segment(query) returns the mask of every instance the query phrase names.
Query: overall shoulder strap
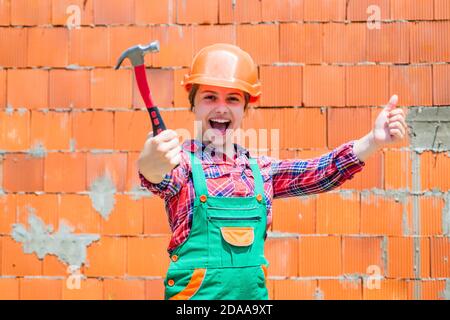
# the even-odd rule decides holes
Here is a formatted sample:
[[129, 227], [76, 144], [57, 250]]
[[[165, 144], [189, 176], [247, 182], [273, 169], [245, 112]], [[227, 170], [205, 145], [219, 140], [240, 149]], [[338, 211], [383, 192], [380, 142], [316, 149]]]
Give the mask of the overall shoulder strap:
[[192, 171], [193, 180], [195, 192], [197, 197], [199, 197], [202, 195], [208, 195], [208, 191], [206, 182], [206, 178], [202, 167], [201, 160], [195, 156], [195, 154], [191, 152], [189, 152], [190, 156]]

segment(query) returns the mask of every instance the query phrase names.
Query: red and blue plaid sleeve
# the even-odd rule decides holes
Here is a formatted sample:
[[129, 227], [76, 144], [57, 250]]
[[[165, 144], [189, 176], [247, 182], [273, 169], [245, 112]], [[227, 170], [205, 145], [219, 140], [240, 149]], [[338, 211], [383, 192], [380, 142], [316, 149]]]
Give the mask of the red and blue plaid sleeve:
[[353, 145], [355, 141], [351, 141], [340, 146], [328, 153], [316, 158], [307, 160], [291, 159], [274, 161], [271, 166], [273, 182], [274, 198], [280, 198], [321, 193], [331, 190], [340, 186], [347, 180], [353, 178], [353, 175], [362, 170], [366, 164], [358, 159], [353, 150]]
[[184, 185], [186, 185], [188, 181], [190, 169], [189, 168], [189, 163], [186, 156], [183, 151], [181, 154], [181, 159], [180, 163], [176, 167], [166, 174], [164, 178], [160, 183], [156, 184], [149, 181], [139, 172], [140, 181], [142, 186], [147, 189], [151, 192], [155, 194], [164, 199], [168, 199], [176, 195]]

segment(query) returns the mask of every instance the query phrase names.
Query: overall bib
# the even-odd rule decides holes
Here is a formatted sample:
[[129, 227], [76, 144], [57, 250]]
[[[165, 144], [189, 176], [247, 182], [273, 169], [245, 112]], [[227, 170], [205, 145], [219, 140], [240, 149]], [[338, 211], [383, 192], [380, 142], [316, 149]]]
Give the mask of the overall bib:
[[266, 285], [266, 276], [268, 263], [264, 255], [264, 243], [266, 236], [266, 221], [267, 217], [262, 177], [255, 159], [249, 158], [255, 184], [255, 192], [253, 197], [215, 197], [209, 196], [204, 172], [199, 159], [190, 153], [195, 194], [194, 207], [191, 229], [187, 240], [171, 252], [171, 260], [164, 283], [165, 287], [165, 299], [238, 300], [268, 300], [268, 293]]

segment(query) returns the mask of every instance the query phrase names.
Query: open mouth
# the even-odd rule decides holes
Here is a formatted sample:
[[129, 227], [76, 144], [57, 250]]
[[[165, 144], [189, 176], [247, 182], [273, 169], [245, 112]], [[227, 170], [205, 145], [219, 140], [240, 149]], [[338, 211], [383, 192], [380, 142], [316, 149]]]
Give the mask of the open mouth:
[[210, 119], [209, 122], [210, 126], [214, 129], [219, 130], [222, 135], [226, 135], [226, 131], [229, 127], [231, 123], [231, 121], [230, 120], [222, 119]]

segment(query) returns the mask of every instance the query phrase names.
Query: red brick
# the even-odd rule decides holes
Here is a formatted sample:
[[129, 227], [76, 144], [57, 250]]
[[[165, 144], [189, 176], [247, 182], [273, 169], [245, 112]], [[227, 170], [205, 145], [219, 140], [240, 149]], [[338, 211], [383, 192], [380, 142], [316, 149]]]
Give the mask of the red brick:
[[396, 94], [402, 99], [399, 99], [399, 105], [404, 106], [429, 106], [433, 105], [432, 88], [432, 70], [431, 66], [391, 66], [389, 70], [390, 91], [390, 95]]
[[49, 103], [49, 107], [53, 109], [60, 108], [90, 108], [90, 82], [91, 72], [87, 70], [56, 70], [54, 69], [50, 71]]
[[64, 221], [68, 225], [74, 228], [74, 233], [91, 233], [98, 234], [101, 232], [102, 222], [102, 217], [93, 209], [91, 200], [88, 195], [70, 194], [60, 195], [59, 208], [59, 215], [60, 221]]
[[338, 66], [304, 66], [303, 83], [303, 98], [305, 106], [345, 106], [345, 68]]
[[407, 300], [407, 294], [408, 286], [406, 280], [388, 279], [382, 279], [380, 284], [380, 288], [374, 288], [370, 289], [365, 286], [363, 288], [363, 300]]
[[164, 276], [167, 270], [169, 263], [169, 257], [167, 253], [167, 246], [169, 242], [169, 236], [164, 236], [162, 237], [148, 237], [144, 238], [132, 237], [128, 238], [127, 274], [131, 276]]
[[44, 159], [34, 157], [24, 154], [7, 154], [3, 163], [3, 168], [4, 172], [3, 176], [4, 182], [4, 187], [5, 191], [14, 192], [24, 191], [26, 192], [43, 191]]
[[262, 24], [258, 25], [239, 25], [236, 30], [237, 42], [236, 40], [237, 45], [250, 54], [254, 60], [256, 64], [271, 64], [279, 60], [279, 29], [278, 25], [272, 24]]
[[[16, 222], [16, 194], [4, 194], [0, 196], [0, 234], [10, 234], [12, 229], [12, 225]], [[0, 243], [1, 246], [1, 240]]]
[[[372, 124], [370, 114], [370, 109], [366, 108], [328, 108], [328, 148], [333, 149], [351, 140], [358, 139], [370, 132], [372, 128]], [[359, 119], [356, 121], [351, 121], [351, 119]]]
[[325, 62], [354, 62], [352, 63], [366, 61], [366, 52], [365, 48], [366, 44], [366, 32], [367, 26], [364, 24], [353, 24], [332, 23], [324, 25], [323, 42], [323, 58]]
[[290, 198], [276, 199], [273, 203], [273, 221], [272, 228], [274, 232], [283, 232], [305, 234], [311, 234], [315, 233], [316, 225], [316, 206], [317, 204], [316, 197], [309, 197], [305, 198]]
[[19, 279], [15, 278], [3, 278], [1, 279], [0, 280], [0, 300], [18, 300], [19, 298]]
[[[52, 25], [62, 25], [66, 26], [77, 27], [77, 23], [76, 19], [79, 11], [80, 25], [89, 25], [93, 24], [93, 2], [96, 0], [52, 0]], [[76, 5], [78, 9], [74, 9]]]
[[95, 154], [89, 153], [87, 156], [87, 182], [89, 189], [92, 184], [97, 178], [105, 176], [109, 176], [112, 180], [115, 186], [117, 191], [121, 192], [125, 190], [126, 175], [127, 165], [127, 153], [115, 153]]
[[142, 150], [148, 134], [151, 129], [151, 125], [147, 111], [134, 111], [130, 112], [115, 112], [114, 129], [115, 134], [114, 149], [119, 150], [127, 150], [138, 151]]
[[104, 300], [145, 300], [145, 280], [136, 280], [114, 279], [104, 279]]
[[26, 0], [15, 0], [11, 2], [11, 25], [23, 25], [27, 26], [38, 25], [50, 24], [51, 20], [51, 0], [32, 1]]
[[346, 88], [347, 104], [349, 106], [362, 106], [381, 105], [386, 103], [389, 99], [389, 69], [385, 66], [354, 66], [346, 68], [346, 74], [347, 84]]
[[0, 59], [0, 64], [4, 67], [24, 67], [27, 65], [28, 45], [27, 41], [28, 39], [28, 28], [0, 28], [0, 46], [1, 50]]
[[344, 21], [346, 17], [346, 0], [304, 0], [304, 21]]
[[[424, 154], [429, 156], [428, 161], [423, 163], [422, 167], [426, 170], [428, 166], [429, 185], [428, 189], [436, 189], [444, 191], [450, 190], [450, 182], [448, 178], [447, 180], [447, 175], [450, 170], [450, 156], [444, 152], [431, 154], [431, 151]], [[422, 184], [422, 189], [424, 189], [425, 184], [426, 183]]]
[[64, 28], [31, 28], [28, 33], [28, 66], [40, 66], [63, 67], [68, 64], [68, 48], [69, 40], [68, 31]]
[[156, 26], [152, 28], [153, 34], [153, 38], [160, 41], [160, 50], [157, 54], [153, 55], [153, 67], [184, 66], [190, 66], [192, 58], [194, 54], [193, 49], [193, 37], [192, 26], [182, 26], [178, 25], [174, 26], [166, 26], [164, 25], [160, 26]]
[[0, 150], [16, 151], [27, 150], [30, 146], [30, 141], [29, 137], [30, 131], [30, 113], [27, 111], [24, 112], [20, 111], [15, 111], [13, 112], [0, 112]]
[[87, 66], [109, 66], [110, 62], [109, 42], [110, 34], [110, 29], [105, 27], [95, 27], [97, 28], [82, 27], [82, 28], [70, 30], [69, 35], [70, 39], [69, 62], [70, 65]]
[[6, 102], [7, 84], [7, 74], [6, 70], [0, 70], [0, 109], [2, 109], [6, 107]]
[[443, 216], [443, 212], [445, 205], [444, 199], [437, 197], [424, 195], [420, 197], [420, 219], [421, 223], [420, 228], [420, 235], [443, 235], [443, 226], [442, 222]]
[[46, 276], [57, 276], [61, 277], [62, 276], [64, 277], [69, 276], [70, 272], [69, 266], [65, 263], [60, 260], [57, 256], [53, 255], [46, 255], [43, 260], [43, 275]]
[[[288, 23], [280, 24], [280, 61], [287, 62], [292, 62], [312, 64], [317, 64], [323, 62], [323, 24], [308, 24]], [[296, 39], [296, 41], [292, 41], [292, 39]]]
[[193, 26], [193, 46], [194, 52], [198, 52], [201, 49], [207, 46], [217, 43], [226, 43], [235, 44], [235, 37], [236, 27], [233, 25], [199, 25], [197, 26]]
[[181, 1], [177, 0], [177, 18], [176, 22], [179, 24], [218, 24], [219, 6], [219, 0], [211, 0], [207, 1], [199, 0], [183, 0]]
[[319, 195], [317, 202], [317, 225], [316, 232], [319, 234], [358, 234], [360, 227], [360, 210], [359, 193], [344, 194], [329, 193]]
[[326, 300], [362, 300], [362, 285], [360, 279], [352, 280], [346, 280], [318, 279], [318, 291], [322, 294], [322, 298]]
[[[78, 149], [113, 149], [113, 128], [114, 130], [113, 116], [112, 112], [98, 112], [79, 112], [73, 113], [73, 136], [77, 151]], [[92, 135], [94, 131], [96, 135]]]
[[94, 23], [97, 25], [103, 25], [126, 24], [130, 24], [134, 23], [134, 0], [129, 0], [125, 1], [121, 0], [95, 0], [93, 10], [94, 8]]
[[87, 190], [86, 187], [86, 155], [83, 153], [49, 153], [44, 161], [45, 165], [44, 188], [45, 192], [79, 192]]
[[260, 104], [263, 106], [298, 106], [302, 104], [302, 67], [292, 66], [262, 66], [260, 69], [260, 78], [262, 83], [262, 87], [261, 89], [263, 93], [261, 97]]
[[144, 208], [144, 234], [161, 235], [167, 235], [171, 234], [168, 218], [165, 208], [165, 204], [164, 200], [156, 196], [152, 196], [149, 198], [143, 198]]
[[103, 285], [104, 281], [97, 279], [87, 279], [82, 279], [80, 283], [80, 288], [76, 288], [71, 289], [68, 287], [66, 282], [71, 280], [67, 279], [63, 280], [62, 295], [62, 300], [103, 300]]
[[100, 69], [96, 69], [92, 72], [91, 87], [91, 106], [94, 108], [131, 108], [132, 98], [132, 89], [131, 84], [132, 78], [132, 74], [131, 70], [126, 70]]
[[23, 249], [22, 243], [17, 242], [8, 236], [4, 236], [0, 238], [2, 242], [1, 249], [2, 247], [2, 257], [1, 261], [2, 265], [1, 271], [3, 276], [36, 276], [42, 274], [42, 263], [35, 254], [24, 254]]
[[408, 24], [399, 22], [393, 23], [383, 23], [379, 29], [367, 29], [366, 51], [367, 50], [366, 56], [368, 61], [375, 62], [405, 63], [409, 62], [409, 52], [410, 46], [409, 31], [410, 29]]
[[450, 17], [450, 3], [446, 0], [434, 0], [434, 18], [437, 20], [448, 20]]
[[164, 284], [164, 280], [162, 279], [157, 279], [155, 280], [146, 280], [145, 289], [146, 287], [146, 300], [164, 300], [164, 293], [165, 289]]
[[0, 4], [0, 25], [3, 26], [9, 26], [11, 21], [11, 0], [5, 0], [7, 1], [2, 1]]
[[[8, 79], [7, 104], [15, 108], [28, 108], [26, 109], [44, 108], [48, 108], [48, 96], [49, 72], [45, 70], [40, 70], [36, 69], [32, 70], [28, 69], [14, 69], [8, 71]], [[28, 94], [24, 94], [25, 91]]]
[[385, 171], [384, 180], [386, 189], [407, 189], [411, 190], [412, 184], [412, 165], [409, 151], [402, 151], [386, 150], [385, 153], [384, 163]]
[[87, 266], [84, 274], [89, 277], [94, 276], [124, 276], [126, 273], [126, 261], [127, 251], [126, 244], [127, 240], [126, 237], [108, 237], [104, 236], [97, 242], [95, 242], [87, 248]]
[[[146, 72], [152, 99], [155, 105], [156, 105], [160, 108], [169, 107], [169, 108], [173, 107], [174, 97], [173, 89], [173, 85], [174, 77], [173, 70], [155, 69], [147, 69]], [[136, 81], [133, 81], [133, 100], [132, 105], [136, 108], [145, 108], [145, 104], [141, 95]]]
[[133, 200], [129, 195], [116, 195], [115, 199], [116, 201], [114, 208], [108, 218], [102, 222], [102, 233], [108, 235], [134, 235], [143, 234], [143, 200]]
[[70, 146], [70, 137], [72, 129], [72, 124], [69, 113], [53, 112], [47, 112], [31, 111], [31, 146], [43, 145], [48, 150], [67, 150]]
[[128, 152], [127, 155], [127, 178], [126, 185], [125, 189], [128, 191], [135, 192], [139, 189], [141, 184], [139, 179], [137, 161], [139, 157], [140, 153], [141, 152]]
[[273, 276], [294, 277], [298, 276], [298, 242], [297, 238], [269, 238], [265, 243], [265, 255], [269, 262], [268, 275]]
[[411, 63], [432, 62], [437, 62], [450, 61], [450, 41], [449, 37], [450, 23], [449, 21], [436, 21], [432, 22], [418, 22], [411, 24], [410, 28], [411, 56]]
[[[151, 41], [152, 37], [152, 29], [147, 27], [132, 27], [124, 26], [126, 27], [119, 26], [121, 27], [110, 27], [110, 65], [115, 66], [119, 58], [124, 51], [129, 48], [138, 44], [146, 45]], [[152, 57], [153, 53], [145, 54], [144, 60], [146, 65], [151, 65]], [[130, 59], [126, 59], [122, 62], [121, 66], [126, 67], [131, 65]]]
[[382, 259], [383, 252], [382, 251], [382, 241], [381, 237], [344, 237], [342, 243], [343, 265], [343, 270], [344, 274], [373, 274], [369, 267], [374, 266], [378, 267], [383, 276], [385, 272], [385, 268]]
[[450, 65], [433, 65], [432, 69], [433, 77], [433, 105], [450, 105], [450, 90], [448, 90], [448, 83], [450, 83]]
[[262, 21], [290, 21], [303, 20], [303, 4], [304, 0], [282, 0], [278, 1], [266, 0], [262, 0]]
[[[390, 15], [390, 0], [353, 0], [348, 2], [347, 13], [347, 19], [351, 21], [363, 21], [365, 22], [369, 20], [373, 21], [378, 18], [378, 11], [381, 15], [381, 20], [389, 19]], [[371, 8], [377, 8], [375, 11]], [[370, 8], [368, 7], [373, 6]]]
[[394, 20], [432, 20], [433, 16], [434, 0], [417, 0], [413, 1], [407, 0], [396, 0], [391, 2], [391, 18]]
[[431, 240], [431, 278], [448, 278], [450, 275], [450, 239], [445, 237], [432, 237]]
[[262, 18], [261, 16], [262, 12], [260, 0], [219, 0], [219, 20], [220, 24], [230, 23], [235, 22], [239, 23], [260, 22]]
[[274, 300], [313, 300], [316, 296], [317, 280], [279, 280], [274, 282]]
[[157, 2], [145, 0], [135, 0], [135, 23], [139, 25], [140, 24], [173, 24], [176, 12], [174, 7], [175, 5], [175, 0], [161, 0]]
[[58, 300], [62, 299], [62, 280], [48, 279], [20, 279], [20, 300]]
[[332, 236], [321, 237], [313, 236], [302, 236], [299, 240], [299, 276], [303, 277], [316, 276], [337, 276], [342, 274], [341, 245], [341, 238]]

